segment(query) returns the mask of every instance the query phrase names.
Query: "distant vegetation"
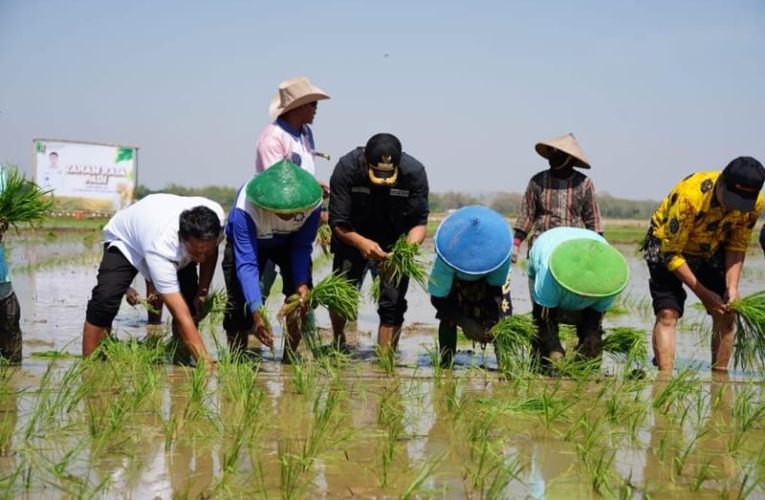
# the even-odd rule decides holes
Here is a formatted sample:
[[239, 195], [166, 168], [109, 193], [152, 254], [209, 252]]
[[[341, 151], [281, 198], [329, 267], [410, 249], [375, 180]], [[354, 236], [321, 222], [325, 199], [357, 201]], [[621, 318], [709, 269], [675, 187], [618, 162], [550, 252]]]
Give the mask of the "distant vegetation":
[[[481, 204], [486, 205], [509, 217], [516, 217], [520, 209], [522, 194], [501, 192], [475, 195], [452, 191], [444, 193], [430, 193], [430, 206], [431, 212], [443, 212], [472, 204]], [[602, 216], [606, 218], [633, 219], [648, 219], [658, 205], [658, 201], [642, 201], [617, 198], [607, 194], [603, 194], [598, 197]], [[144, 186], [139, 185], [136, 190], [136, 198], [139, 199], [151, 193], [160, 192], [189, 196], [203, 196], [216, 201], [228, 210], [233, 203], [237, 189], [224, 186], [209, 186], [198, 188], [192, 188], [171, 184], [160, 190], [151, 190]]]

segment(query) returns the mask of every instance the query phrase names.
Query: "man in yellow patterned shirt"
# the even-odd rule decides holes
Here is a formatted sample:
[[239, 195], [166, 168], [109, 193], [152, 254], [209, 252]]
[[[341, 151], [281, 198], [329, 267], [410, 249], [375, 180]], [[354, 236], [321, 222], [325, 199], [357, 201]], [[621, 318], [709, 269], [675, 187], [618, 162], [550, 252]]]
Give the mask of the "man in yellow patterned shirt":
[[712, 352], [712, 370], [726, 371], [732, 353], [735, 334], [734, 314], [727, 305], [738, 297], [739, 281], [747, 247], [754, 227], [762, 209], [763, 198], [760, 192], [765, 181], [765, 167], [752, 157], [735, 158], [722, 172], [697, 172], [683, 179], [662, 202], [652, 218], [645, 245], [645, 256], [650, 272], [649, 284], [656, 320], [653, 332], [653, 344], [656, 364], [660, 371], [671, 371], [673, 367], [677, 321], [683, 314], [686, 295], [683, 283], [696, 294], [713, 319]]

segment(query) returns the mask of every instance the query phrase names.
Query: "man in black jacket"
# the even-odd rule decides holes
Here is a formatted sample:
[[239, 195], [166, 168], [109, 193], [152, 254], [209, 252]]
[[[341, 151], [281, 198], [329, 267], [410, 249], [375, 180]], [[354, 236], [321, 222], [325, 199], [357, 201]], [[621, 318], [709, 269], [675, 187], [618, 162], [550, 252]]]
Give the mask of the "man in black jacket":
[[[406, 235], [409, 242], [421, 244], [425, 237], [428, 214], [428, 183], [424, 166], [417, 160], [403, 151], [400, 142], [394, 135], [382, 133], [371, 137], [364, 148], [359, 147], [342, 157], [336, 166], [330, 180], [329, 223], [333, 231], [332, 249], [334, 253], [333, 269], [360, 287], [362, 275], [374, 264], [387, 258], [390, 250], [400, 236]], [[407, 304], [405, 297], [409, 280], [405, 278], [398, 285], [382, 280], [378, 313], [380, 320], [378, 332], [378, 344], [382, 349], [391, 348], [396, 351]], [[346, 320], [336, 315], [331, 315], [334, 336], [337, 347], [344, 348], [346, 341], [344, 330]]]

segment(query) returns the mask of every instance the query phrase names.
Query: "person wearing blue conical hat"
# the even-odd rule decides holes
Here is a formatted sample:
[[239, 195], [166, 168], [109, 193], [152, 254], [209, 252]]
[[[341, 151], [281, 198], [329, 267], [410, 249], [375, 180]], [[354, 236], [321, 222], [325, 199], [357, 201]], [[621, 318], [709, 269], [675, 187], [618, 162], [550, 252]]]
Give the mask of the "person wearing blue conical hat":
[[[266, 346], [273, 347], [272, 331], [258, 311], [264, 303], [260, 282], [260, 272], [267, 261], [273, 261], [279, 268], [283, 283], [283, 291], [285, 298], [297, 293], [303, 300], [312, 286], [311, 269], [311, 252], [318, 227], [321, 209], [322, 190], [317, 180], [308, 172], [287, 160], [282, 160], [258, 174], [240, 188], [230, 213], [226, 227], [227, 243], [222, 264], [229, 302], [223, 323], [231, 350], [242, 351], [247, 348], [247, 338], [250, 331]], [[290, 321], [287, 326], [288, 333], [282, 362], [292, 362], [301, 338], [300, 326]]]
[[611, 306], [618, 295], [627, 285], [629, 272], [625, 257], [596, 232], [584, 228], [558, 227], [543, 232], [534, 243], [529, 254], [528, 272], [530, 293], [533, 305], [532, 313], [538, 332], [532, 342], [532, 353], [540, 366], [545, 369], [553, 362], [562, 359], [565, 353], [559, 337], [559, 324], [567, 314], [574, 318], [578, 340], [577, 355], [585, 359], [594, 359], [600, 356], [602, 349], [602, 331], [601, 324], [603, 315]]
[[438, 227], [434, 240], [437, 255], [430, 275], [429, 288], [432, 303], [437, 311], [436, 317], [440, 320], [438, 332], [440, 361], [443, 367], [451, 366], [456, 350], [458, 325], [469, 339], [485, 344], [494, 340], [489, 330], [503, 317], [512, 314], [509, 285], [511, 265], [512, 235], [510, 226], [500, 214], [484, 206], [468, 206], [460, 209], [447, 217]]

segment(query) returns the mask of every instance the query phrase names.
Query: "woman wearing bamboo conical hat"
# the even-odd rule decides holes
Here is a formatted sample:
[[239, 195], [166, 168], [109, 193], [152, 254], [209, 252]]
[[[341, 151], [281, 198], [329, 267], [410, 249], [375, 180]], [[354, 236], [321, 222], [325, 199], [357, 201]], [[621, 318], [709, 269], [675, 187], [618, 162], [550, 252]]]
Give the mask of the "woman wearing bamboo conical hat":
[[563, 358], [565, 351], [559, 337], [559, 319], [566, 313], [576, 312], [576, 332], [579, 342], [576, 349], [579, 357], [586, 359], [598, 358], [602, 350], [602, 317], [628, 283], [629, 271], [625, 258], [600, 235], [587, 229], [566, 227], [559, 227], [543, 232], [534, 243], [529, 254], [528, 274], [530, 293], [533, 306], [532, 315], [538, 331], [532, 342], [532, 353], [543, 368]]
[[512, 233], [510, 226], [500, 214], [486, 207], [476, 205], [464, 207], [447, 217], [438, 227], [434, 240], [437, 255], [430, 276], [428, 289], [439, 320], [438, 337], [440, 360], [441, 365], [446, 368], [450, 367], [456, 351], [458, 325], [466, 336], [475, 342], [488, 343], [494, 340], [490, 330], [501, 318], [512, 314], [509, 285], [511, 263]]
[[603, 230], [597, 201], [593, 184], [589, 178], [573, 168], [589, 169], [590, 165], [573, 134], [566, 135], [538, 143], [535, 147], [538, 154], [548, 160], [550, 168], [538, 173], [531, 178], [524, 196], [519, 216], [514, 227], [513, 263], [516, 261], [521, 243], [528, 237], [530, 247], [538, 235], [551, 228], [562, 226], [585, 228], [602, 234]]
[[[312, 285], [311, 268], [311, 254], [318, 227], [321, 210], [322, 190], [318, 182], [310, 173], [287, 160], [282, 160], [254, 177], [240, 188], [229, 216], [225, 230], [227, 239], [222, 265], [229, 301], [223, 323], [231, 350], [245, 351], [250, 330], [266, 346], [273, 347], [272, 333], [267, 321], [260, 313], [260, 307], [265, 303], [259, 278], [264, 265], [269, 260], [276, 264], [282, 277], [282, 290], [285, 298], [297, 293], [303, 301]], [[300, 325], [293, 321], [288, 323], [283, 363], [293, 362], [301, 336]]]

